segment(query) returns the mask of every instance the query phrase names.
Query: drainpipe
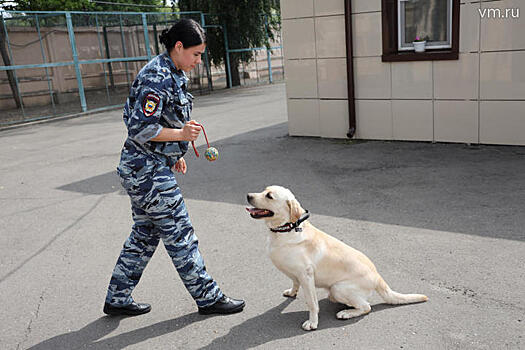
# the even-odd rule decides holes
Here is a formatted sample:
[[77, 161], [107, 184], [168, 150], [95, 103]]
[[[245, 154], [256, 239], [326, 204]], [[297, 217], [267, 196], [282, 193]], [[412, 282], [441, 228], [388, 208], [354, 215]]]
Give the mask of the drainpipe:
[[348, 99], [349, 121], [349, 129], [347, 133], [348, 138], [353, 138], [355, 134], [356, 130], [356, 123], [355, 100], [354, 85], [353, 62], [353, 44], [352, 40], [353, 36], [352, 29], [352, 21], [351, 0], [345, 0], [345, 26], [346, 46], [347, 68], [347, 83]]

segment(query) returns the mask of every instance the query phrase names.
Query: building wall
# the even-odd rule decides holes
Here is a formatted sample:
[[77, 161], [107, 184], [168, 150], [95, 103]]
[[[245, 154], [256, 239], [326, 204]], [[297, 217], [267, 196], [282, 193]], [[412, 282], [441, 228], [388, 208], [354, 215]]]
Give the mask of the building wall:
[[[459, 61], [381, 62], [382, 45], [381, 0], [352, 0], [354, 70], [357, 138], [366, 139], [430, 141], [525, 145], [525, 8], [522, 0], [480, 1], [462, 0], [460, 8], [460, 48]], [[348, 117], [344, 18], [344, 0], [283, 0], [281, 4], [283, 21], [283, 34], [289, 125], [290, 134], [295, 135], [345, 138], [348, 128]], [[482, 19], [479, 10], [486, 8], [521, 8], [520, 18], [507, 19]]]

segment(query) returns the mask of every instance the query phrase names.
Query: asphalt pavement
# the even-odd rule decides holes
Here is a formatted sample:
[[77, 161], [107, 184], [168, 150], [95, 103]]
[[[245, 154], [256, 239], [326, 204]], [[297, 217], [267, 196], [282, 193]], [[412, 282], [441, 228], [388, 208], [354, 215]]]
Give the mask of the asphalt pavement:
[[[187, 152], [188, 174], [178, 177], [207, 267], [227, 295], [245, 299], [247, 305], [243, 313], [227, 316], [200, 316], [162, 245], [156, 251], [133, 295], [136, 301], [152, 303], [152, 312], [138, 317], [107, 317], [101, 312], [111, 272], [131, 226], [130, 204], [114, 172], [126, 133], [119, 110], [0, 131], [0, 293], [2, 307], [0, 349], [448, 349], [525, 349], [525, 147], [410, 142], [360, 141], [288, 136], [284, 84], [219, 92], [197, 97], [193, 118], [204, 124], [211, 144], [219, 150], [219, 159], [212, 163]], [[274, 183], [290, 188], [304, 207], [311, 212], [310, 223], [368, 255], [389, 285], [398, 292], [427, 294], [429, 302], [402, 306], [385, 305], [377, 294], [371, 300], [371, 314], [342, 322], [334, 315], [345, 306], [328, 302], [326, 291], [319, 290], [320, 312], [318, 331], [306, 332], [300, 328], [309, 315], [301, 292], [295, 301], [281, 295], [292, 283], [273, 266], [266, 253], [267, 231], [263, 223], [251, 219], [245, 210], [246, 193], [258, 191]], [[204, 137], [199, 138], [199, 152], [204, 153]]]

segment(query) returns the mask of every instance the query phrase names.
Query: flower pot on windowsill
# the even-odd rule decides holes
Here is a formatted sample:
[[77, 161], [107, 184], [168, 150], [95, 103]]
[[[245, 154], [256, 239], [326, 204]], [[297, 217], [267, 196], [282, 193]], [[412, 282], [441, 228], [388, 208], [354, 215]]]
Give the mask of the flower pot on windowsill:
[[425, 52], [426, 42], [427, 41], [414, 41], [413, 43], [415, 53], [416, 52]]

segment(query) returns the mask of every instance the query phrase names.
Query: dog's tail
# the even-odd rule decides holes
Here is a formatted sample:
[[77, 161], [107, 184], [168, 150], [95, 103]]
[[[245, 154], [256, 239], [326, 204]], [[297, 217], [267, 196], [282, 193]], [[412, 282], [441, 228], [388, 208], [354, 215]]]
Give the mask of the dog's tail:
[[386, 303], [391, 304], [407, 304], [420, 302], [424, 302], [428, 300], [427, 296], [420, 294], [404, 294], [398, 293], [392, 290], [383, 279], [379, 275], [379, 279], [376, 288], [377, 293], [381, 296]]

